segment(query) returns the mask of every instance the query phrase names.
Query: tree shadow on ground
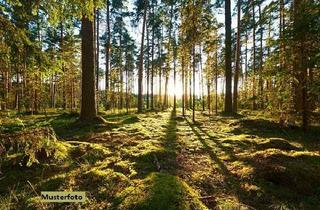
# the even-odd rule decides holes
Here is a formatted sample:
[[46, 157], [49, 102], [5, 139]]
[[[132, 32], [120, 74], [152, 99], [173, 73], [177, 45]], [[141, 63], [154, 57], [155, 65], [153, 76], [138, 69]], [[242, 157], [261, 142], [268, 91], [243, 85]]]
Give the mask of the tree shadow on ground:
[[79, 124], [77, 121], [80, 115], [76, 114], [63, 114], [53, 118], [50, 122], [51, 126], [54, 130], [59, 139], [77, 138], [81, 138], [89, 136], [93, 134], [100, 133], [111, 130], [120, 126], [116, 123], [96, 124], [87, 125], [89, 124]]
[[203, 204], [198, 200], [198, 196], [191, 187], [190, 187], [182, 180], [176, 176], [177, 166], [178, 168], [177, 157], [177, 123], [176, 114], [173, 110], [166, 125], [164, 126], [165, 130], [165, 134], [161, 140], [161, 149], [141, 155], [137, 157], [133, 157], [131, 161], [135, 163], [134, 167], [138, 174], [134, 178], [138, 183], [122, 193], [114, 203], [114, 208], [129, 209], [153, 210], [172, 209], [189, 209], [191, 206], [197, 209]]
[[246, 134], [255, 136], [263, 138], [280, 138], [285, 140], [289, 142], [296, 142], [301, 144], [305, 148], [309, 150], [314, 150], [319, 149], [319, 145], [320, 127], [318, 126], [310, 126], [308, 133], [304, 133], [302, 129], [296, 126], [287, 127], [283, 126], [276, 122], [270, 120], [260, 119], [245, 119], [231, 124], [231, 126], [234, 126], [233, 130], [229, 131], [233, 134], [237, 135], [242, 134]]
[[176, 176], [167, 173], [157, 172], [153, 172], [148, 175], [145, 179], [138, 181], [136, 186], [127, 189], [123, 191], [119, 197], [114, 201], [116, 201], [113, 206], [114, 209], [125, 209], [148, 210], [156, 210], [173, 209], [177, 210], [192, 209], [206, 209], [200, 201], [199, 202], [198, 196], [195, 191], [191, 188], [182, 180]]
[[[319, 157], [311, 154], [302, 155], [301, 157], [291, 157], [281, 153], [268, 156], [266, 150], [270, 148], [274, 148], [283, 151], [299, 150], [295, 147], [290, 145], [272, 141], [260, 144], [254, 143], [253, 144], [246, 141], [241, 145], [243, 152], [248, 147], [254, 147], [253, 149], [260, 150], [259, 156], [250, 155], [243, 157], [239, 156], [233, 150], [223, 145], [227, 140], [221, 141], [207, 132], [200, 124], [193, 124], [187, 118], [186, 120], [214, 162], [218, 164], [220, 168], [220, 172], [225, 178], [227, 190], [238, 197], [241, 202], [258, 209], [264, 208], [270, 206], [271, 200], [270, 196], [278, 202], [283, 203], [294, 203], [301, 202], [305, 199], [311, 199], [313, 203], [319, 204], [319, 198], [313, 194], [319, 192], [319, 188], [313, 187], [315, 185], [305, 184], [306, 180], [314, 180], [313, 183], [318, 183], [319, 176], [316, 171], [320, 170], [319, 165]], [[279, 129], [276, 124], [262, 120], [255, 124], [251, 124], [246, 127], [247, 134], [255, 135], [257, 132], [262, 135], [260, 129], [265, 128], [270, 131], [265, 134], [264, 138], [271, 137], [284, 137], [277, 135], [272, 135], [271, 129]], [[254, 169], [251, 174], [251, 180], [242, 179], [229, 170], [226, 164], [232, 162], [241, 162], [246, 166], [250, 166]], [[248, 181], [259, 187], [264, 193], [259, 196], [243, 188], [243, 183]], [[227, 162], [222, 161], [217, 153], [213, 152], [213, 147], [209, 145], [206, 141], [212, 141], [216, 147], [229, 156]], [[236, 134], [243, 134], [239, 129]], [[204, 139], [206, 135], [209, 140]], [[303, 205], [309, 205], [307, 202]], [[256, 152], [254, 150], [249, 151]]]
[[161, 145], [160, 149], [141, 155], [132, 158], [132, 162], [134, 162], [136, 170], [138, 171], [137, 178], [145, 178], [149, 174], [153, 172], [163, 172], [168, 173], [175, 174], [177, 165], [176, 159], [177, 155], [176, 151], [177, 137], [177, 122], [175, 118], [176, 114], [175, 112], [171, 112], [169, 120], [165, 126], [163, 126], [165, 129], [165, 136], [161, 140], [160, 145]]
[[210, 157], [219, 167], [218, 169], [220, 173], [224, 175], [225, 179], [225, 184], [229, 189], [230, 190], [236, 187], [236, 191], [237, 190], [243, 191], [242, 190], [234, 176], [229, 170], [225, 164], [212, 149], [214, 149], [210, 146], [209, 146], [204, 137], [208, 136], [210, 140], [212, 140], [219, 149], [221, 149], [228, 155], [233, 159], [237, 159], [236, 158], [233, 154], [226, 150], [224, 150], [224, 146], [214, 137], [210, 135], [205, 131], [201, 129], [201, 125], [200, 127], [196, 122], [195, 124], [186, 118], [186, 120], [192, 130], [204, 147], [206, 153], [207, 152], [208, 153]]

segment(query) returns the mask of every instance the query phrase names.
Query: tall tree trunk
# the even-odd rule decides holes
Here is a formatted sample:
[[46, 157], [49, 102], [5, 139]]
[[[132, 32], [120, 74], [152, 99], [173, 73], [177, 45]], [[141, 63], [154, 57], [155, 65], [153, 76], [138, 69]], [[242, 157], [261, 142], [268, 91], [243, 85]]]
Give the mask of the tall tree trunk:
[[184, 54], [182, 54], [181, 64], [182, 66], [181, 65], [182, 77], [182, 97], [181, 95], [182, 103], [182, 113], [184, 117], [185, 115], [185, 67]]
[[177, 87], [176, 86], [176, 47], [174, 43], [173, 48], [173, 60], [174, 64], [173, 62], [174, 67], [173, 65], [174, 77], [174, 102], [173, 109], [175, 113], [176, 111], [176, 105], [177, 107], [176, 100], [176, 91], [175, 91]]
[[192, 91], [193, 93], [192, 96], [193, 94], [192, 99], [192, 119], [194, 123], [195, 121], [195, 97], [196, 99], [195, 94], [195, 70], [196, 66], [195, 53], [195, 43], [193, 46], [192, 52], [193, 62], [192, 66], [192, 70], [193, 76], [192, 74], [193, 82], [193, 89]]
[[60, 50], [62, 62], [62, 67], [61, 65], [63, 75], [62, 88], [62, 103], [63, 101], [62, 105], [64, 110], [66, 109], [66, 86], [65, 71], [64, 58], [63, 51], [64, 45], [63, 47], [64, 43], [64, 34], [63, 36], [64, 28], [63, 21], [61, 21], [60, 24]]
[[4, 101], [3, 110], [7, 110], [9, 102], [8, 98], [9, 100], [9, 65], [8, 67], [4, 73], [4, 85], [5, 89], [4, 92], [5, 90], [4, 97]]
[[[123, 43], [122, 27], [123, 27], [121, 23], [120, 31], [119, 44], [120, 63], [119, 70], [120, 84], [118, 85], [119, 91], [119, 109], [122, 110], [123, 108], [123, 82], [124, 84], [123, 71], [124, 73], [123, 67], [124, 67], [122, 63], [123, 63], [123, 55], [122, 48], [123, 50], [122, 41]], [[122, 15], [122, 8], [120, 12]]]
[[82, 66], [82, 96], [81, 105], [80, 120], [85, 122], [88, 121], [93, 121], [97, 117], [96, 100], [95, 76], [95, 71], [94, 48], [94, 34], [93, 23], [88, 17], [84, 16], [82, 17], [81, 34], [82, 41], [81, 46], [81, 50], [82, 56], [81, 54]]
[[150, 93], [149, 91], [150, 87], [150, 72], [149, 65], [150, 67], [149, 63], [150, 65], [149, 56], [150, 58], [149, 51], [149, 47], [150, 49], [149, 42], [149, 32], [148, 27], [146, 27], [146, 31], [147, 47], [147, 63], [146, 67], [147, 81], [147, 87], [146, 104], [148, 110], [150, 107], [150, 99], [149, 101]]
[[[17, 110], [19, 114], [21, 111], [21, 101], [20, 103], [21, 96], [20, 91], [21, 87], [20, 82], [20, 73], [18, 69], [17, 65], [15, 62], [14, 67], [16, 71], [16, 86], [15, 101], [15, 107]], [[32, 97], [32, 101], [34, 98], [35, 97]]]
[[256, 2], [252, 1], [252, 8], [253, 26], [253, 75], [252, 92], [253, 110], [255, 110], [257, 109], [256, 104], [256, 42], [256, 31], [255, 14], [255, 3]]
[[169, 65], [168, 65], [166, 70], [165, 73], [165, 89], [164, 100], [163, 107], [166, 108], [168, 107], [168, 89], [169, 73]]
[[[193, 100], [192, 99], [192, 76], [193, 66], [193, 62], [190, 62], [190, 66], [188, 78], [189, 80], [189, 107], [187, 108], [192, 109], [193, 106], [192, 105]], [[190, 57], [190, 61], [192, 61], [193, 57], [192, 58], [193, 53], [193, 49], [191, 49]]]
[[162, 73], [162, 67], [161, 56], [161, 52], [160, 37], [158, 40], [158, 59], [160, 60], [159, 65], [159, 89], [158, 94], [159, 96], [158, 103], [160, 107], [158, 108], [161, 108], [162, 98], [161, 93], [162, 95], [161, 89], [162, 91], [162, 79], [161, 81]]
[[[152, 24], [152, 44], [151, 49], [152, 47], [151, 52], [151, 110], [154, 110], [154, 44], [155, 46], [154, 39], [154, 27]], [[154, 6], [152, 2], [152, 13], [154, 16]]]
[[[185, 65], [185, 69], [184, 73], [185, 79], [184, 78], [185, 82], [185, 86], [184, 84], [185, 92], [184, 90], [185, 100], [185, 109], [188, 109], [189, 108], [188, 93], [188, 85], [189, 69], [189, 62], [186, 62]], [[187, 59], [186, 57], [188, 57], [188, 54], [186, 54], [185, 60], [186, 59]]]
[[231, 57], [232, 56], [231, 49], [231, 43], [232, 45], [231, 38], [231, 9], [230, 0], [226, 0], [225, 3], [225, 31], [226, 35], [225, 40], [225, 75], [226, 79], [225, 94], [225, 109], [224, 111], [229, 114], [231, 114], [233, 110], [232, 109], [232, 90], [231, 92], [232, 84], [232, 76]]
[[306, 38], [305, 31], [308, 31], [309, 24], [304, 24], [302, 15], [304, 11], [304, 7], [307, 1], [301, 0], [294, 0], [293, 5], [294, 18], [293, 22], [294, 32], [294, 55], [293, 70], [298, 83], [296, 86], [296, 91], [298, 94], [296, 100], [301, 100], [302, 123], [302, 127], [305, 133], [308, 127], [309, 122], [308, 93], [308, 72], [307, 57], [308, 57], [305, 46], [305, 42]]
[[204, 94], [205, 96], [204, 91], [204, 78], [203, 74], [202, 59], [202, 49], [200, 44], [200, 56], [199, 54], [200, 58], [200, 69], [199, 74], [201, 85], [201, 95], [202, 107], [202, 111], [205, 111], [205, 99]]
[[234, 82], [233, 101], [233, 112], [236, 113], [237, 113], [238, 107], [238, 84], [240, 68], [240, 61], [241, 47], [240, 43], [241, 33], [241, 19], [240, 21], [241, 15], [241, 0], [238, 0], [237, 11], [237, 36], [236, 55], [236, 61], [234, 78]]
[[109, 84], [109, 80], [110, 62], [110, 55], [111, 39], [110, 22], [110, 0], [107, 0], [107, 10], [106, 19], [107, 25], [107, 39], [105, 52], [106, 54], [106, 63], [105, 80], [105, 109], [108, 109], [109, 107], [108, 102]]
[[[129, 76], [128, 69], [127, 65], [125, 65], [125, 69], [126, 81], [126, 94], [125, 92], [126, 96], [126, 112], [128, 115], [129, 111], [129, 92], [128, 94], [129, 88]], [[124, 53], [126, 54], [125, 57], [127, 57], [127, 51]]]
[[215, 113], [217, 116], [218, 112], [218, 47], [216, 43], [215, 56], [215, 92], [216, 90], [215, 99]]
[[261, 5], [259, 5], [259, 12], [260, 30], [260, 60], [259, 65], [260, 63], [259, 70], [259, 92], [260, 108], [263, 109], [264, 107], [263, 89], [263, 77], [262, 79], [263, 71], [263, 30], [262, 16], [261, 9]]
[[140, 58], [138, 76], [138, 112], [141, 113], [143, 109], [143, 71], [143, 58], [144, 52], [143, 54], [144, 48], [144, 39], [146, 22], [147, 4], [147, 0], [144, 0], [144, 11], [143, 15], [142, 32], [140, 52]]
[[247, 101], [248, 83], [248, 32], [246, 28], [245, 39], [246, 37], [245, 41], [246, 39], [245, 46], [245, 71], [244, 88], [245, 90], [244, 97]]
[[280, 10], [279, 17], [279, 38], [280, 42], [279, 55], [279, 63], [280, 71], [282, 71], [283, 67], [283, 36], [284, 20], [284, 0], [279, 0], [279, 12]]
[[210, 93], [211, 89], [211, 85], [210, 82], [212, 81], [207, 80], [207, 106], [209, 114], [210, 117], [211, 111], [211, 91]]
[[[269, 59], [271, 51], [271, 46], [269, 42], [270, 42], [271, 36], [272, 21], [272, 17], [269, 18], [268, 28], [267, 49], [267, 56]], [[269, 94], [268, 94], [271, 90], [271, 81], [270, 77], [268, 77], [266, 82], [266, 86], [267, 92], [265, 95], [265, 100], [268, 104], [269, 98]]]
[[96, 85], [97, 101], [97, 109], [98, 111], [99, 103], [99, 52], [100, 48], [99, 35], [100, 19], [100, 17], [99, 10], [96, 10], [96, 57], [95, 55], [96, 63]]

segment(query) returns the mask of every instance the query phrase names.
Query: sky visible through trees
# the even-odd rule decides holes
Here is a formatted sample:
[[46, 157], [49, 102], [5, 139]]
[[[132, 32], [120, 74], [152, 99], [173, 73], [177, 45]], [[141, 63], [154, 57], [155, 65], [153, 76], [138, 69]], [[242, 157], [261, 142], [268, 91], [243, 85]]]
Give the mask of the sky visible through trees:
[[[137, 46], [139, 46], [141, 41], [141, 32], [142, 24], [140, 20], [138, 26], [133, 26], [131, 22], [131, 18], [127, 16], [124, 20], [130, 34], [136, 43]], [[175, 91], [180, 99], [182, 95], [182, 86], [179, 82], [174, 88], [173, 79], [173, 72], [170, 76], [169, 89], [170, 90], [169, 94], [173, 97]], [[215, 15], [219, 23], [224, 24], [224, 12], [223, 8], [218, 8], [212, 11]], [[236, 11], [233, 8], [232, 12], [232, 28], [236, 30], [237, 24]], [[224, 89], [224, 83], [223, 78], [219, 78], [218, 85], [218, 90], [219, 94], [223, 93]], [[129, 11], [134, 12], [134, 0], [130, 0], [125, 3]], [[198, 76], [196, 79], [196, 93], [199, 97], [201, 90], [200, 82]], [[99, 83], [99, 87], [101, 90], [105, 89], [105, 78], [100, 78]], [[102, 34], [105, 30], [106, 24], [104, 20], [101, 23], [100, 33]], [[103, 69], [105, 64], [104, 59], [102, 54], [100, 57], [100, 68]], [[219, 32], [222, 36], [224, 33], [224, 27], [219, 28]], [[262, 3], [264, 6], [268, 4], [273, 0], [267, 0]], [[231, 7], [235, 8], [236, 1], [231, 1]], [[252, 46], [252, 41], [248, 41], [248, 47], [251, 48]], [[137, 93], [138, 91], [136, 84], [133, 92]], [[204, 54], [203, 64], [205, 63], [206, 57]], [[178, 75], [177, 79], [180, 80], [182, 76]], [[244, 68], [244, 62], [241, 62], [242, 68]], [[277, 23], [274, 23], [274, 27], [277, 27]], [[251, 55], [250, 53], [247, 58], [250, 59]], [[144, 88], [144, 94], [146, 91]], [[134, 83], [137, 84], [137, 81]], [[146, 84], [143, 85], [146, 87]]]

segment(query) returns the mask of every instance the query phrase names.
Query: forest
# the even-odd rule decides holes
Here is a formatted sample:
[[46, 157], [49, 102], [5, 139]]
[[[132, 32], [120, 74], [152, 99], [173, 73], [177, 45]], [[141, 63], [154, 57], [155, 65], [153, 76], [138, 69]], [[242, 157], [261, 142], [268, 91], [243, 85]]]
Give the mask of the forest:
[[[0, 0], [0, 209], [107, 209], [164, 210], [169, 209], [266, 210], [320, 210], [320, 0]], [[43, 198], [43, 192], [85, 192], [85, 201], [49, 202]]]

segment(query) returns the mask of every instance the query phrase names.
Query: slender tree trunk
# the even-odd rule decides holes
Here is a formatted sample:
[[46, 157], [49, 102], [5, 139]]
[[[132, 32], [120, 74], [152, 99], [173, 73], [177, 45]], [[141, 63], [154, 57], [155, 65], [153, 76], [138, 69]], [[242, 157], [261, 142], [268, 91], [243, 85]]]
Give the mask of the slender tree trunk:
[[150, 87], [150, 72], [149, 65], [150, 67], [149, 63], [150, 64], [149, 58], [150, 60], [149, 56], [150, 58], [149, 51], [149, 32], [148, 27], [146, 27], [146, 31], [147, 47], [147, 63], [146, 67], [147, 79], [147, 90], [146, 101], [147, 109], [151, 108], [150, 107], [150, 99], [149, 101], [150, 93], [149, 91]]
[[140, 54], [140, 59], [138, 75], [138, 112], [141, 113], [143, 109], [143, 71], [143, 62], [144, 52], [143, 54], [144, 48], [144, 39], [146, 22], [147, 4], [147, 0], [144, 0], [144, 11], [143, 15], [142, 32]]
[[7, 110], [9, 102], [9, 67], [8, 67], [5, 72], [4, 79], [5, 92], [4, 97], [4, 106], [3, 110]]
[[[308, 72], [307, 57], [308, 57], [305, 46], [305, 42], [306, 36], [304, 31], [308, 31], [307, 27], [310, 27], [306, 23], [303, 27], [307, 30], [301, 30], [301, 24], [304, 24], [302, 15], [304, 11], [304, 4], [306, 4], [304, 0], [294, 0], [293, 4], [294, 16], [293, 24], [294, 30], [294, 56], [293, 69], [295, 74], [298, 81], [297, 87], [298, 97], [300, 96], [301, 103], [302, 121], [302, 127], [304, 132], [306, 132], [308, 128], [309, 120], [308, 87]], [[300, 98], [295, 98], [298, 100]]]
[[215, 92], [216, 90], [215, 99], [215, 113], [217, 116], [218, 112], [218, 47], [216, 44], [215, 61]]
[[210, 81], [207, 81], [207, 106], [209, 114], [210, 116], [211, 112], [211, 95], [210, 90], [211, 88]]
[[99, 10], [96, 10], [96, 57], [95, 55], [96, 63], [96, 85], [97, 101], [97, 109], [98, 111], [99, 103], [99, 53], [100, 49], [99, 34], [100, 21], [100, 17]]
[[108, 109], [109, 107], [108, 97], [109, 89], [109, 80], [110, 62], [110, 55], [111, 39], [110, 22], [110, 0], [107, 0], [107, 12], [106, 16], [107, 28], [107, 39], [105, 52], [106, 54], [106, 63], [105, 80], [105, 109]]
[[[271, 32], [272, 28], [271, 30], [272, 24], [272, 19], [270, 16], [269, 20], [268, 29], [268, 37], [267, 41], [268, 39], [267, 46], [267, 57], [270, 57], [271, 49], [270, 42], [269, 44], [271, 37]], [[267, 92], [265, 95], [265, 101], [268, 102], [269, 100], [269, 96], [268, 92], [272, 91], [271, 90], [271, 81], [270, 77], [268, 77], [266, 86]]]
[[187, 73], [189, 73], [188, 77], [189, 75], [188, 79], [189, 77], [189, 109], [192, 109], [193, 106], [192, 105], [193, 100], [192, 99], [192, 76], [193, 66], [193, 62], [191, 62], [193, 58], [193, 56], [192, 58], [193, 52], [191, 48], [190, 59], [190, 71]]
[[260, 63], [259, 72], [259, 92], [260, 104], [260, 108], [263, 109], [264, 107], [263, 89], [263, 77], [262, 79], [263, 71], [263, 30], [264, 32], [263, 27], [262, 18], [261, 9], [261, 5], [259, 5], [259, 11], [260, 29], [260, 60], [259, 65]]
[[204, 91], [204, 78], [203, 74], [202, 59], [202, 53], [201, 44], [200, 47], [200, 69], [199, 73], [201, 84], [201, 95], [202, 101], [201, 99], [202, 103], [202, 111], [205, 111], [205, 99], [204, 94], [205, 96]]
[[248, 87], [247, 89], [248, 83], [248, 32], [246, 29], [246, 33], [245, 37], [246, 35], [245, 51], [245, 78], [244, 80], [245, 96], [244, 96], [247, 101], [247, 94], [248, 90], [247, 92]]
[[233, 110], [232, 109], [232, 90], [231, 92], [232, 84], [232, 76], [231, 57], [232, 54], [231, 51], [231, 9], [230, 0], [226, 0], [225, 3], [225, 30], [226, 34], [225, 43], [225, 74], [226, 80], [225, 105], [225, 109], [224, 111], [229, 114], [231, 114]]
[[[126, 94], [125, 92], [126, 96], [126, 112], [128, 115], [129, 111], [129, 92], [128, 94], [129, 88], [129, 76], [128, 69], [127, 65], [125, 65], [125, 69], [126, 81]], [[125, 52], [126, 56], [124, 57], [127, 57], [127, 51]]]
[[[120, 88], [119, 95], [119, 109], [122, 110], [123, 108], [123, 85], [124, 81], [122, 80], [124, 80], [123, 75], [124, 71], [123, 68], [124, 66], [122, 65], [123, 61], [123, 54], [122, 50], [123, 48], [122, 44], [123, 40], [122, 42], [123, 37], [122, 32], [122, 27], [124, 26], [121, 26], [120, 31], [119, 45], [120, 53], [119, 51], [120, 55], [120, 65], [119, 72], [120, 80], [120, 84], [118, 86], [119, 90]], [[121, 9], [121, 13], [122, 15], [122, 11]]]
[[[155, 46], [154, 39], [154, 27], [152, 24], [152, 39], [151, 60], [152, 58], [151, 65], [151, 110], [154, 110], [154, 44]], [[154, 6], [152, 3], [152, 13], [154, 16]]]
[[181, 65], [182, 77], [182, 97], [181, 95], [182, 103], [182, 113], [184, 117], [185, 115], [185, 66], [184, 55], [182, 54], [181, 64], [182, 66]]
[[195, 70], [196, 66], [195, 53], [195, 46], [194, 44], [192, 51], [193, 62], [192, 66], [193, 66], [192, 70], [193, 74], [192, 76], [193, 80], [193, 89], [192, 93], [193, 91], [192, 104], [192, 119], [194, 123], [195, 121], [195, 97], [196, 99], [195, 94]]
[[255, 4], [253, 0], [252, 4], [252, 8], [253, 26], [253, 78], [252, 91], [253, 109], [254, 110], [258, 109], [257, 108], [256, 103], [256, 42], [256, 31], [255, 14]]
[[[162, 98], [161, 94], [163, 93], [161, 93], [162, 87], [161, 79], [162, 75], [162, 62], [160, 61], [159, 68], [159, 90], [158, 92], [159, 96], [158, 96], [159, 98], [158, 103], [160, 107], [158, 108], [161, 108]], [[160, 37], [158, 40], [158, 48], [159, 48], [158, 53], [158, 57], [159, 61], [161, 58], [161, 52]]]
[[81, 54], [82, 66], [82, 96], [81, 105], [80, 120], [85, 122], [89, 121], [93, 121], [97, 116], [96, 101], [95, 75], [95, 71], [94, 48], [94, 34], [93, 23], [88, 17], [84, 16], [82, 17], [81, 34], [82, 41], [81, 46], [81, 50], [82, 56]]
[[241, 33], [241, 19], [240, 21], [241, 15], [241, 0], [238, 0], [237, 11], [237, 37], [236, 56], [236, 62], [234, 78], [234, 82], [233, 101], [233, 112], [236, 113], [237, 113], [238, 109], [238, 83], [240, 68], [240, 61], [241, 47], [240, 43]]
[[[184, 76], [185, 74], [185, 83], [184, 87], [185, 89], [184, 93], [185, 97], [185, 109], [188, 109], [189, 108], [188, 93], [188, 85], [189, 69], [189, 65], [188, 65], [190, 61], [189, 59], [189, 62], [186, 62], [185, 67]], [[185, 60], [187, 56], [188, 57], [187, 53], [185, 58]]]
[[63, 101], [62, 105], [64, 110], [66, 109], [66, 81], [64, 73], [65, 73], [64, 57], [63, 52], [64, 38], [63, 31], [64, 33], [64, 28], [63, 21], [61, 21], [60, 24], [60, 50], [62, 62], [62, 66], [61, 66], [63, 74], [62, 89], [62, 103]]
[[71, 93], [70, 108], [71, 112], [75, 111], [74, 110], [74, 100], [75, 96], [74, 89], [74, 78], [72, 78], [71, 83]]
[[168, 89], [169, 73], [169, 65], [168, 65], [166, 70], [165, 73], [165, 88], [164, 101], [163, 106], [164, 108], [168, 108]]
[[279, 0], [279, 8], [280, 6], [279, 11], [280, 11], [279, 16], [279, 38], [280, 42], [279, 55], [279, 63], [280, 71], [282, 71], [283, 67], [283, 35], [284, 19], [284, 0]]
[[176, 111], [176, 105], [177, 107], [176, 100], [176, 91], [175, 91], [177, 87], [176, 86], [176, 50], [175, 46], [176, 47], [174, 43], [173, 50], [173, 58], [174, 62], [173, 60], [174, 64], [173, 62], [174, 67], [173, 65], [174, 77], [174, 102], [173, 109], [175, 113]]

